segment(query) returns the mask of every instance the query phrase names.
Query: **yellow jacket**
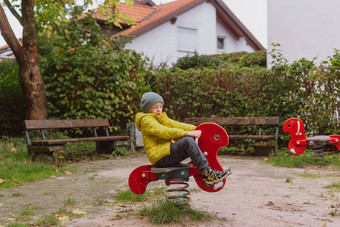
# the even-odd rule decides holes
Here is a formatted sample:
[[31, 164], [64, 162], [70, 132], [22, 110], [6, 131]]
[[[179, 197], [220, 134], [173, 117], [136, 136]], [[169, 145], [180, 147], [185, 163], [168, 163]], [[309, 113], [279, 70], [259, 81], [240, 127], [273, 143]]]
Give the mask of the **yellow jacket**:
[[170, 154], [170, 145], [172, 140], [177, 140], [181, 138], [186, 136], [187, 131], [192, 131], [197, 127], [190, 124], [183, 123], [170, 119], [164, 111], [160, 116], [154, 113], [145, 113], [141, 112], [137, 113], [135, 121], [137, 129], [142, 132], [143, 140], [146, 153], [151, 163], [155, 165], [157, 161], [166, 156]]

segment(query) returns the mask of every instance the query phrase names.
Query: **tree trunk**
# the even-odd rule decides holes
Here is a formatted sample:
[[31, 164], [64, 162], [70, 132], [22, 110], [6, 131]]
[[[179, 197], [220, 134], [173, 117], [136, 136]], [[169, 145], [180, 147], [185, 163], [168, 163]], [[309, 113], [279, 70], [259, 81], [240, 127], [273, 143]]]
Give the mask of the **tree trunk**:
[[21, 46], [14, 34], [3, 11], [2, 6], [0, 6], [0, 28], [3, 36], [15, 55], [19, 65], [19, 79], [25, 100], [26, 112], [26, 119], [47, 119], [47, 107], [46, 92], [44, 82], [43, 82], [38, 61], [38, 34], [35, 22], [34, 13], [34, 0], [23, 0], [22, 5], [23, 38], [22, 46]]

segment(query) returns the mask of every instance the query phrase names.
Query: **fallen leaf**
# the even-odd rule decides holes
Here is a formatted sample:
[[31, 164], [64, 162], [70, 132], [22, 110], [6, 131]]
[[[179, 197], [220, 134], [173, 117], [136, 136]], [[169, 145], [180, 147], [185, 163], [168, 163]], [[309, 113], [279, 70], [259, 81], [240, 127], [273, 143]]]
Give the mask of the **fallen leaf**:
[[126, 205], [122, 204], [117, 204], [114, 206], [112, 206], [112, 209], [118, 210], [128, 207]]
[[268, 159], [269, 158], [264, 158], [264, 161], [267, 161]]
[[68, 171], [64, 171], [64, 174], [69, 175], [73, 174], [72, 173]]
[[13, 218], [8, 218], [9, 221], [15, 221], [17, 219]]
[[50, 178], [55, 179], [57, 178], [57, 176], [51, 175]]
[[82, 214], [86, 214], [88, 213], [84, 210], [80, 209], [76, 209], [72, 211], [73, 214], [77, 214], [82, 215]]
[[11, 152], [16, 152], [16, 148], [11, 148]]
[[72, 217], [65, 215], [67, 216], [64, 216], [58, 217], [58, 220], [61, 221], [67, 221], [72, 219]]
[[0, 184], [5, 182], [7, 180], [5, 179], [0, 179]]

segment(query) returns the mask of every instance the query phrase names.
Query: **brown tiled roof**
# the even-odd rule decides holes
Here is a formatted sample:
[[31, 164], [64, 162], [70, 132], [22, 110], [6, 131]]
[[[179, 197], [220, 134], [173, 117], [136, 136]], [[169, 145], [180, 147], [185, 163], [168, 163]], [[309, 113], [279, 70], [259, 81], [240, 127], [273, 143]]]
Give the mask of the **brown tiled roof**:
[[136, 19], [137, 25], [130, 28], [124, 30], [114, 35], [123, 35], [138, 36], [160, 25], [197, 6], [203, 3], [208, 2], [212, 3], [216, 7], [217, 11], [217, 19], [231, 34], [235, 39], [239, 39], [239, 37], [244, 37], [249, 45], [250, 45], [256, 50], [266, 49], [262, 45], [254, 36], [243, 24], [236, 16], [226, 5], [222, 0], [179, 0], [171, 2], [165, 4], [159, 5], [153, 7], [149, 6], [142, 6], [135, 3], [130, 10], [125, 4], [120, 4], [117, 8], [129, 16], [134, 16]]
[[[126, 14], [129, 18], [134, 17], [137, 23], [138, 23], [154, 12], [156, 9], [152, 7], [144, 5], [142, 5], [134, 4], [131, 9], [127, 4], [122, 3], [117, 6], [117, 10], [118, 8], [120, 12]], [[101, 18], [99, 14], [99, 10], [97, 9], [96, 9], [92, 11], [94, 12], [93, 17], [98, 18], [105, 20], [107, 20], [107, 18]]]
[[[119, 33], [119, 35], [139, 35], [145, 32], [149, 28], [151, 29], [165, 22], [170, 20], [174, 17], [179, 15], [184, 12], [204, 2], [206, 2], [206, 0], [178, 0], [180, 1], [175, 1], [153, 7], [151, 8], [155, 9], [154, 13], [147, 18], [147, 20], [140, 21], [140, 23], [136, 26], [132, 28], [127, 29]], [[136, 6], [138, 5], [132, 5], [134, 6], [132, 7]], [[138, 32], [138, 34], [135, 33]]]
[[138, 0], [138, 4], [142, 4], [146, 5], [146, 4], [151, 6], [155, 6], [156, 4], [151, 0]]

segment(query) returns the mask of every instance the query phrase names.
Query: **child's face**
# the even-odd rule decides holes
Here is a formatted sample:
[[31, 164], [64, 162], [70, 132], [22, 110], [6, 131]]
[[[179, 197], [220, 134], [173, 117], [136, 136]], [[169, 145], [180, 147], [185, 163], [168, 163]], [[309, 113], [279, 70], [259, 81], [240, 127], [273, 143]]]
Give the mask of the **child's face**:
[[163, 105], [160, 101], [159, 103], [157, 103], [150, 108], [147, 112], [150, 113], [154, 113], [158, 115], [159, 117], [161, 114], [163, 109]]

